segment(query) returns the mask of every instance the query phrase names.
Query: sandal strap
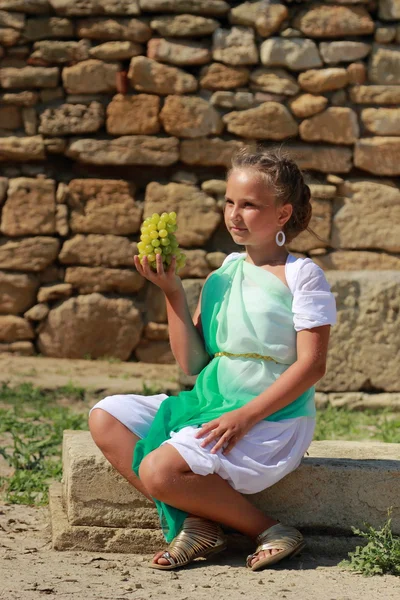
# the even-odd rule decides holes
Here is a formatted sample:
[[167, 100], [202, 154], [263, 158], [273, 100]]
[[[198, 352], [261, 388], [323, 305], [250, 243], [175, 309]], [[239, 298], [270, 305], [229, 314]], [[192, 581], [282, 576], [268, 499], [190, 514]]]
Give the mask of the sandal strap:
[[278, 523], [258, 535], [256, 539], [257, 546], [255, 552], [247, 557], [247, 565], [249, 565], [252, 559], [256, 558], [260, 551], [275, 549], [283, 551], [293, 548], [294, 550], [299, 544], [303, 542], [303, 536], [296, 528]]
[[173, 565], [178, 565], [182, 563], [186, 563], [200, 556], [207, 550], [223, 542], [224, 538], [221, 528], [217, 524], [198, 517], [187, 517], [184, 522], [182, 530], [172, 541], [169, 546], [167, 551], [161, 556], [166, 559]]

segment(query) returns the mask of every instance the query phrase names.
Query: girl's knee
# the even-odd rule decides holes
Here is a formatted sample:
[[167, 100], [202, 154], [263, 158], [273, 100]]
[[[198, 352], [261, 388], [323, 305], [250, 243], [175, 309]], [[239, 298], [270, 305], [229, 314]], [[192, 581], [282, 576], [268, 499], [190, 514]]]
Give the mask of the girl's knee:
[[161, 498], [163, 493], [167, 486], [171, 485], [173, 479], [175, 478], [179, 471], [178, 466], [171, 461], [164, 450], [164, 446], [147, 455], [141, 462], [139, 470], [139, 476], [142, 482], [150, 494], [155, 498]]
[[88, 421], [91, 434], [96, 444], [101, 447], [112, 434], [112, 428], [115, 423], [116, 419], [109, 413], [103, 409], [99, 407], [95, 406], [90, 412]]

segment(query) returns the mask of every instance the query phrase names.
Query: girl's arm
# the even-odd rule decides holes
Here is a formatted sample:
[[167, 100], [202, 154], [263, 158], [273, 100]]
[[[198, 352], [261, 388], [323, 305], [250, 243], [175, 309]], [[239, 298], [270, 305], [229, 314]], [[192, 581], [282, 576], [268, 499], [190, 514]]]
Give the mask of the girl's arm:
[[197, 326], [192, 321], [181, 279], [175, 272], [176, 261], [174, 257], [168, 270], [164, 272], [161, 256], [157, 254], [157, 272], [151, 271], [147, 257], [143, 258], [143, 266], [140, 262], [138, 256], [134, 257], [135, 266], [140, 274], [163, 290], [166, 298], [170, 343], [175, 359], [186, 374], [190, 375], [199, 373], [209, 361], [211, 357], [206, 353], [201, 331], [200, 314], [199, 305], [195, 312]]

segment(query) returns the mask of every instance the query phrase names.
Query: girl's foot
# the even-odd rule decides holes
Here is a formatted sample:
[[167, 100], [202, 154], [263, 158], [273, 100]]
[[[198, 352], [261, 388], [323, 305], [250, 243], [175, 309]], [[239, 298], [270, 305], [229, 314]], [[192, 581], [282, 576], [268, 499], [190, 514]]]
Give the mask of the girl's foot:
[[202, 558], [220, 552], [226, 548], [226, 541], [221, 529], [216, 523], [197, 517], [187, 517], [184, 522], [182, 530], [173, 540], [166, 551], [158, 552], [154, 557], [150, 565], [152, 568], [169, 570], [185, 566], [197, 558]]
[[256, 540], [257, 546], [255, 553], [247, 557], [246, 565], [254, 571], [258, 570], [276, 563], [286, 557], [292, 557], [299, 552], [305, 546], [302, 534], [298, 530], [293, 527], [283, 525], [280, 523], [269, 528], [257, 536]]

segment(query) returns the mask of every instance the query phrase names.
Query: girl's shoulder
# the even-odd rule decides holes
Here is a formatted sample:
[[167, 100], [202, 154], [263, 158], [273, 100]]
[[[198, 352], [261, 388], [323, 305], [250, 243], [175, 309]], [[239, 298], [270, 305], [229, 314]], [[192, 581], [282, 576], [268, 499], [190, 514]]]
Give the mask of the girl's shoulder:
[[246, 255], [246, 253], [233, 252], [226, 256], [221, 266], [223, 266], [229, 262], [233, 260], [235, 260]]
[[330, 286], [326, 278], [323, 270], [314, 262], [309, 258], [299, 257], [289, 254], [285, 268], [285, 273], [288, 286], [293, 296], [297, 291], [317, 291], [330, 292]]

